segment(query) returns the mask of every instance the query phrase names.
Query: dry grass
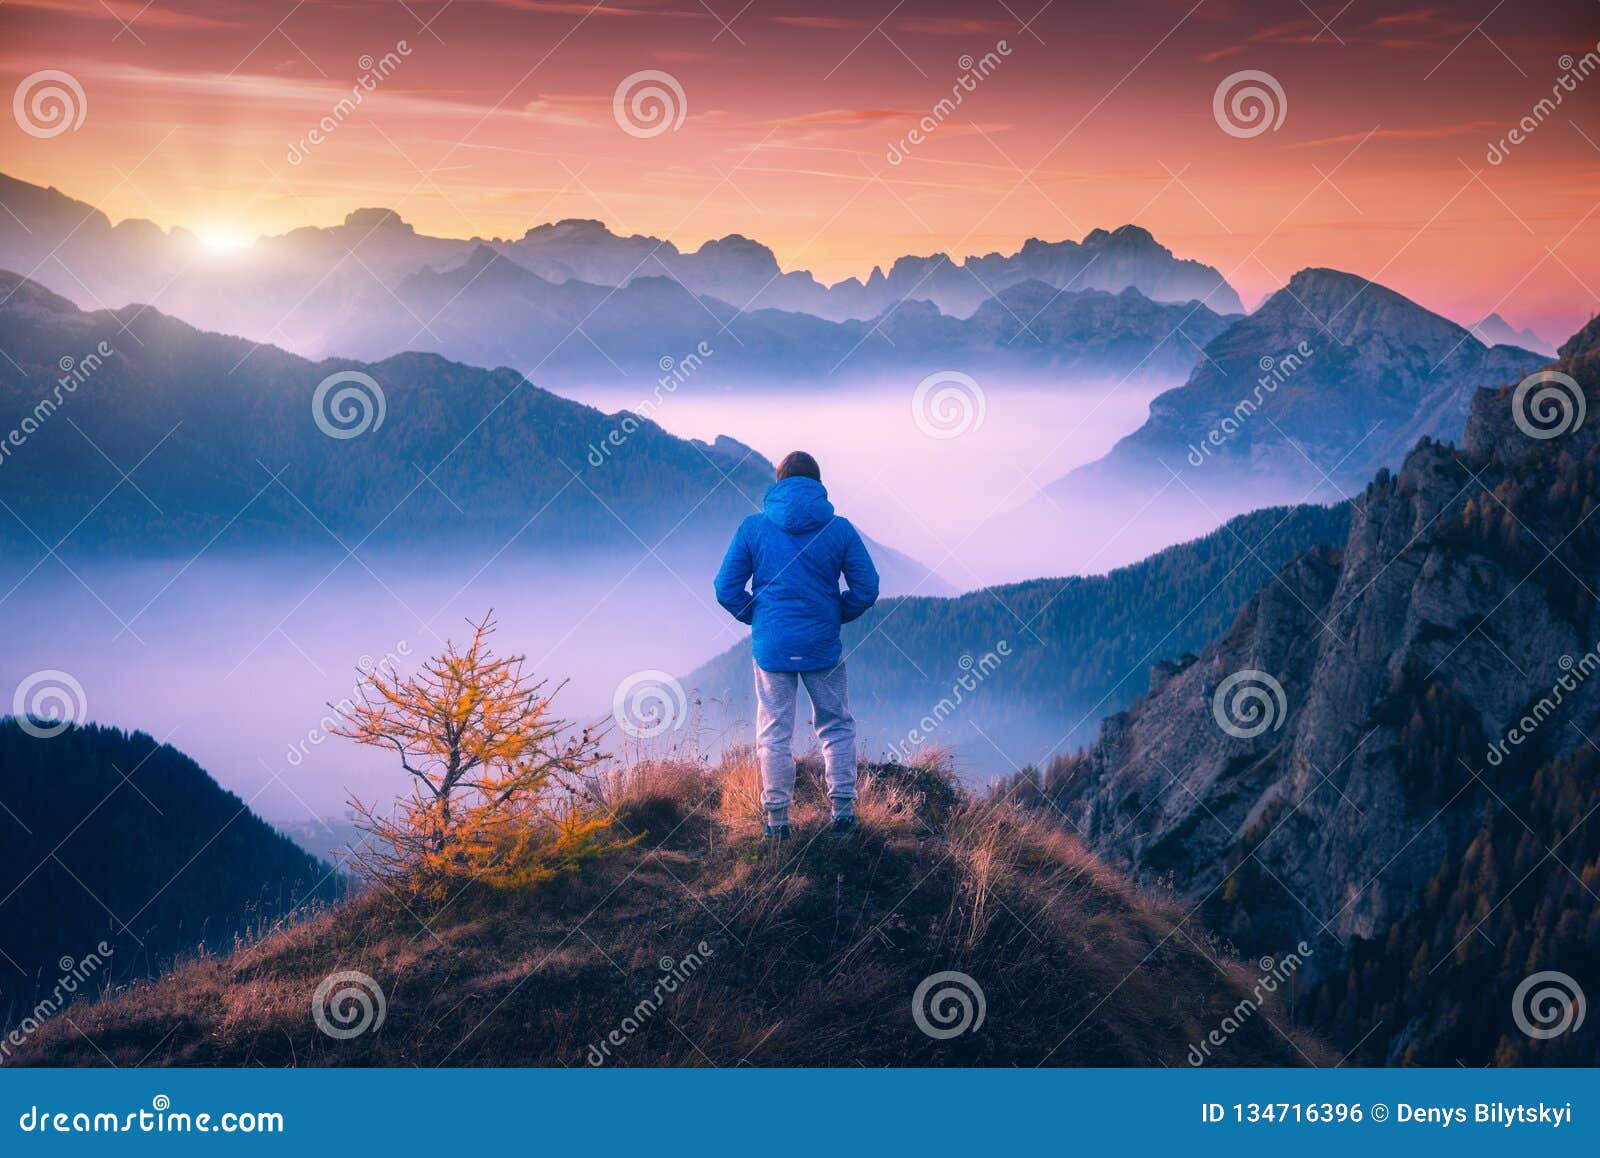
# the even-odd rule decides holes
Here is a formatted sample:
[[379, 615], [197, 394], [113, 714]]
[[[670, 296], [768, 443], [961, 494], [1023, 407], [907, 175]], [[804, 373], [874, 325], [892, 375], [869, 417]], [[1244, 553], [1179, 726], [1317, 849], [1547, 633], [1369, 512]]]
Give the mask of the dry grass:
[[[1189, 1048], [1236, 1007], [1249, 981], [1242, 969], [1220, 959], [1198, 926], [1103, 867], [1070, 836], [1020, 809], [965, 797], [940, 766], [863, 768], [857, 836], [828, 835], [820, 766], [803, 760], [792, 817], [796, 839], [778, 846], [760, 840], [759, 780], [752, 751], [734, 751], [715, 770], [686, 759], [641, 764], [606, 777], [599, 794], [634, 844], [552, 882], [516, 891], [464, 882], [451, 898], [426, 903], [375, 891], [224, 957], [193, 962], [154, 982], [141, 984], [44, 1026], [17, 1059], [35, 1064], [580, 1065], [596, 1062], [627, 1065], [1183, 1064]], [[347, 1041], [319, 1033], [310, 1016], [311, 994], [326, 976], [359, 969], [381, 985], [388, 1005], [383, 1026]], [[928, 1037], [912, 1020], [912, 995], [924, 977], [950, 969], [969, 974], [983, 990], [988, 1008], [982, 1027], [947, 1041]], [[1246, 1020], [1212, 1064], [1293, 1064], [1327, 1060], [1321, 1046], [1293, 1029], [1286, 1010], [1270, 1003]], [[687, 974], [652, 1007], [665, 958]]]

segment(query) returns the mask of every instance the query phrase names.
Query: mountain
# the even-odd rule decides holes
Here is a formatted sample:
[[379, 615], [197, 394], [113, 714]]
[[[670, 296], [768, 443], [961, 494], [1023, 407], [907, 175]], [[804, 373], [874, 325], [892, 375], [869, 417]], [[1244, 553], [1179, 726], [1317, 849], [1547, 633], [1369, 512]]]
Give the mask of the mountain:
[[470, 880], [434, 901], [375, 889], [226, 956], [187, 963], [163, 977], [45, 1023], [15, 1054], [20, 1065], [237, 1065], [834, 1066], [1185, 1065], [1208, 1035], [1229, 1034], [1208, 1060], [1221, 1065], [1317, 1065], [1331, 1060], [1327, 1049], [1294, 1027], [1290, 965], [1265, 976], [1225, 955], [1177, 909], [1107, 871], [1073, 839], [1015, 808], [971, 801], [935, 769], [869, 766], [859, 805], [864, 829], [851, 841], [816, 839], [826, 814], [816, 767], [805, 765], [793, 816], [800, 838], [781, 849], [761, 842], [747, 759], [709, 770], [696, 765], [643, 766], [609, 797], [619, 827], [640, 839], [548, 884], [496, 886]]
[[96, 726], [71, 727], [39, 737], [12, 717], [0, 718], [0, 828], [0, 1007], [10, 1028], [41, 999], [53, 999], [62, 977], [73, 977], [71, 987], [93, 992], [168, 968], [175, 957], [201, 950], [226, 952], [238, 937], [265, 930], [301, 910], [331, 902], [343, 892], [343, 881], [328, 866], [307, 855], [251, 812], [247, 803], [221, 788], [193, 760], [145, 735]]
[[1383, 470], [1356, 501], [1346, 542], [1297, 557], [1245, 605], [1232, 626], [1194, 656], [1179, 661], [1128, 711], [1108, 719], [1094, 748], [1050, 768], [1039, 791], [1102, 853], [1145, 879], [1166, 879], [1247, 955], [1312, 938], [1315, 1023], [1339, 1045], [1375, 1060], [1424, 1064], [1586, 1064], [1600, 1061], [1595, 1034], [1528, 1034], [1516, 1023], [1560, 1008], [1513, 1007], [1553, 972], [1592, 983], [1600, 926], [1594, 886], [1600, 878], [1600, 787], [1600, 698], [1588, 681], [1600, 666], [1600, 525], [1593, 520], [1600, 451], [1592, 410], [1600, 393], [1600, 320], [1563, 345], [1542, 399], [1521, 387], [1478, 390], [1460, 447], [1424, 439], [1394, 476]]
[[[412, 352], [365, 365], [343, 360], [314, 363], [269, 346], [202, 332], [148, 308], [87, 312], [13, 273], [0, 275], [0, 410], [18, 430], [0, 459], [0, 499], [8, 511], [0, 536], [29, 555], [69, 537], [74, 549], [131, 556], [282, 546], [366, 544], [375, 549], [425, 546], [438, 554], [464, 542], [495, 550], [586, 553], [655, 552], [668, 559], [718, 557], [732, 526], [756, 508], [773, 475], [771, 463], [729, 439], [714, 454], [630, 413], [608, 414], [551, 394], [510, 369], [483, 370]], [[877, 546], [887, 583], [906, 590], [938, 581], [902, 554]]]
[[[1242, 312], [1238, 296], [1215, 269], [1174, 255], [1138, 226], [1093, 231], [1080, 242], [1030, 240], [1012, 255], [904, 257], [868, 278], [825, 287], [806, 271], [782, 272], [769, 248], [737, 234], [714, 240], [689, 253], [653, 236], [616, 236], [597, 221], [567, 220], [530, 229], [519, 239], [444, 239], [419, 234], [390, 209], [359, 208], [337, 226], [300, 228], [221, 258], [185, 231], [134, 219], [113, 225], [101, 211], [58, 192], [0, 175], [0, 268], [11, 268], [88, 308], [145, 303], [206, 329], [277, 344], [307, 356], [351, 355], [377, 359], [403, 350], [426, 349], [475, 363], [500, 358], [530, 374], [559, 352], [555, 368], [578, 377], [637, 375], [652, 385], [661, 358], [679, 358], [706, 339], [730, 367], [746, 342], [745, 367], [775, 375], [787, 353], [801, 354], [808, 374], [831, 372], [868, 341], [881, 363], [894, 353], [873, 323], [901, 306], [932, 302], [934, 315], [964, 319], [1028, 282], [1069, 297], [1087, 290], [1116, 295], [1133, 288], [1141, 298], [1213, 316]], [[1043, 341], [1051, 322], [1039, 318], [1037, 289], [1024, 306], [1005, 306], [1006, 360], [1041, 369], [1084, 359], [1074, 348], [1057, 352]], [[1194, 320], [1173, 372], [1186, 373], [1208, 335], [1206, 321]], [[975, 359], [987, 351], [955, 341], [956, 349]], [[974, 330], [975, 339], [995, 331], [994, 319]], [[1028, 341], [1008, 341], [1025, 328]]]
[[[886, 600], [843, 631], [861, 746], [872, 752], [895, 751], [903, 758], [923, 747], [948, 748], [967, 777], [997, 776], [1090, 741], [1102, 717], [1125, 706], [1147, 689], [1152, 663], [1199, 646], [1224, 628], [1241, 604], [1275, 568], [1316, 544], [1342, 542], [1348, 529], [1349, 505], [1266, 509], [1236, 518], [1208, 536], [1167, 549], [1146, 560], [1103, 576], [1044, 579], [980, 590], [952, 598], [903, 597]], [[705, 725], [727, 742], [748, 738], [754, 719], [747, 640], [682, 679], [684, 686], [698, 691]]]
[[1508, 345], [1532, 351], [1548, 357], [1553, 357], [1556, 351], [1529, 328], [1515, 329], [1497, 313], [1491, 313], [1468, 328], [1485, 346]]
[[1197, 302], [1161, 304], [1130, 288], [1115, 294], [1096, 290], [1062, 291], [1035, 279], [1008, 286], [966, 318], [949, 316], [925, 300], [895, 304], [871, 321], [832, 322], [804, 313], [766, 308], [742, 311], [717, 298], [696, 296], [673, 276], [638, 276], [619, 288], [573, 280], [554, 284], [483, 244], [458, 267], [409, 275], [394, 290], [398, 305], [352, 321], [340, 339], [349, 353], [372, 356], [421, 344], [462, 359], [485, 356], [580, 384], [637, 381], [642, 395], [683, 385], [739, 388], [751, 382], [804, 383], [809, 390], [852, 376], [916, 381], [943, 368], [964, 367], [980, 373], [1045, 379], [1087, 375], [1124, 375], [1172, 381], [1188, 373], [1200, 348], [1224, 329], [1230, 320]]
[[828, 291], [843, 307], [823, 316], [871, 317], [901, 300], [929, 299], [945, 313], [964, 317], [999, 292], [1021, 282], [1036, 280], [1061, 290], [1092, 289], [1117, 292], [1130, 287], [1155, 300], [1173, 302], [1199, 300], [1218, 313], [1243, 313], [1243, 306], [1237, 294], [1214, 267], [1176, 257], [1143, 228], [1129, 224], [1115, 230], [1093, 229], [1081, 242], [1028, 239], [1014, 255], [992, 253], [957, 261], [945, 254], [896, 259], [886, 275], [876, 268], [865, 282], [850, 278]]
[[1265, 503], [1340, 502], [1382, 467], [1394, 468], [1419, 438], [1459, 439], [1475, 389], [1517, 381], [1544, 361], [1532, 352], [1508, 346], [1486, 347], [1462, 327], [1365, 278], [1328, 269], [1305, 269], [1248, 316], [1238, 320], [1207, 344], [1187, 382], [1153, 399], [1147, 422], [1118, 442], [1106, 456], [1059, 479], [1022, 508], [997, 516], [977, 552], [1010, 559], [1013, 572], [1079, 569], [1089, 557], [1113, 565], [1172, 542], [1175, 528], [1208, 527]]
[[807, 271], [783, 272], [770, 248], [738, 234], [707, 242], [694, 252], [682, 252], [669, 242], [646, 236], [617, 237], [596, 220], [569, 220], [532, 229], [520, 240], [496, 247], [517, 263], [551, 281], [580, 280], [613, 287], [638, 277], [670, 276], [692, 292], [730, 302], [745, 310], [766, 308], [806, 313], [836, 321], [868, 320], [905, 301], [928, 300], [944, 313], [963, 318], [1010, 286], [1036, 280], [1058, 290], [1092, 289], [1115, 293], [1132, 287], [1153, 300], [1168, 302], [1202, 301], [1217, 313], [1243, 313], [1241, 299], [1214, 267], [1176, 257], [1146, 230], [1129, 224], [1112, 231], [1094, 229], [1081, 242], [1028, 239], [1015, 254], [994, 253], [957, 260], [945, 254], [900, 257], [888, 269], [875, 268], [866, 280], [851, 278], [826, 287]]

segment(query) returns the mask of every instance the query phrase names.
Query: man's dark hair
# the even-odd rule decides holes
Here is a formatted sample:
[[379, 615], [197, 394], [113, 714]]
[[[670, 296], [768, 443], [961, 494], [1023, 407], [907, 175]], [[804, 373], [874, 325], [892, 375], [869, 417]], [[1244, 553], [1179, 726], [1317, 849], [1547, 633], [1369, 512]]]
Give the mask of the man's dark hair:
[[801, 451], [795, 451], [787, 455], [778, 466], [776, 478], [780, 481], [792, 477], [803, 477], [821, 482], [820, 469], [814, 457], [808, 453]]

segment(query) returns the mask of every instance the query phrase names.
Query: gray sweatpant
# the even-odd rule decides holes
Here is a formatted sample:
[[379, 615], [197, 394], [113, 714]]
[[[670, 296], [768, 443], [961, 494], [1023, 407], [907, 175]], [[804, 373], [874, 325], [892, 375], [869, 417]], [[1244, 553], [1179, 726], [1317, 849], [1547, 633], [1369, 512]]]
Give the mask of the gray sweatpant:
[[786, 823], [796, 775], [792, 744], [799, 682], [803, 681], [815, 712], [815, 726], [824, 753], [826, 786], [835, 815], [851, 815], [856, 794], [857, 764], [855, 721], [849, 711], [845, 665], [843, 661], [831, 668], [804, 672], [769, 672], [755, 665], [758, 752], [763, 788], [762, 799], [770, 823]]

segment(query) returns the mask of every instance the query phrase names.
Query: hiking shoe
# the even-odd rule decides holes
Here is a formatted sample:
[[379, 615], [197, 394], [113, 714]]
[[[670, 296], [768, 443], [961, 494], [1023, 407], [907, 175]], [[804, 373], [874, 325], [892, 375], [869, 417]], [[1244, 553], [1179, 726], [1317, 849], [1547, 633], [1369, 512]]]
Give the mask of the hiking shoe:
[[841, 836], [853, 834], [857, 827], [857, 820], [854, 814], [837, 815], [832, 819], [831, 829], [832, 835]]
[[775, 825], [769, 824], [765, 826], [764, 835], [765, 839], [779, 842], [788, 840], [790, 836], [790, 826], [786, 823]]

